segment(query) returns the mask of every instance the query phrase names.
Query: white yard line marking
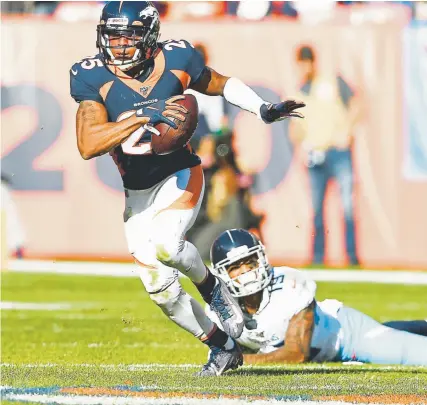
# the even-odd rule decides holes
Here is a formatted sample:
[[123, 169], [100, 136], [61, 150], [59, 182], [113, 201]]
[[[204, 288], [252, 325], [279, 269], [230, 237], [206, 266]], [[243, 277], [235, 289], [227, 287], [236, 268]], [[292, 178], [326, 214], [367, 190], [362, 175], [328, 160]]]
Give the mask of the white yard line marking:
[[68, 364], [51, 363], [29, 364], [0, 363], [0, 367], [6, 367], [43, 368], [60, 368], [64, 367], [71, 368], [103, 368], [108, 369], [129, 371], [138, 370], [170, 369], [176, 369], [195, 368], [200, 367], [200, 365], [192, 364], [164, 364], [160, 363], [144, 364], [94, 364], [88, 363], [74, 364], [66, 363]]
[[20, 302], [2, 301], [0, 304], [0, 309], [3, 310], [45, 310], [49, 311], [60, 310], [64, 310], [71, 309], [72, 305], [69, 303], [32, 303]]
[[91, 262], [69, 262], [42, 260], [9, 260], [8, 265], [9, 271], [20, 272], [49, 273], [62, 274], [88, 275], [101, 276], [130, 277], [138, 277], [138, 267], [132, 263]]
[[[23, 364], [11, 363], [0, 363], [0, 367], [35, 368], [100, 368], [127, 371], [150, 370], [148, 371], [167, 369], [188, 369], [199, 368], [201, 364], [172, 364], [156, 363], [134, 364], [117, 364], [71, 363], [66, 363], [62, 364], [58, 363], [27, 363]], [[334, 370], [341, 369], [348, 363], [343, 363], [343, 365], [331, 366], [323, 364], [307, 364], [302, 368], [298, 366], [282, 366], [268, 365], [258, 366], [246, 365], [238, 369], [244, 369], [259, 368], [273, 370], [293, 369], [300, 370]], [[388, 366], [368, 365], [361, 363], [360, 365], [366, 369], [366, 371], [404, 371], [416, 369], [422, 371], [427, 371], [427, 366]], [[353, 364], [354, 368], [359, 364]]]
[[[131, 263], [91, 262], [59, 262], [44, 260], [10, 260], [9, 265], [9, 270], [16, 272], [25, 272], [44, 273], [67, 274], [123, 277], [138, 277], [138, 268], [135, 264]], [[427, 285], [427, 272], [405, 271], [386, 271], [364, 270], [332, 270], [310, 269], [305, 271], [316, 281], [343, 282], [370, 282], [375, 283], [398, 284]]]
[[80, 309], [84, 309], [93, 307], [95, 305], [92, 303], [84, 303], [78, 302], [74, 303], [62, 302], [40, 303], [25, 302], [1, 301], [0, 304], [0, 310], [41, 310], [52, 311], [61, 310]]

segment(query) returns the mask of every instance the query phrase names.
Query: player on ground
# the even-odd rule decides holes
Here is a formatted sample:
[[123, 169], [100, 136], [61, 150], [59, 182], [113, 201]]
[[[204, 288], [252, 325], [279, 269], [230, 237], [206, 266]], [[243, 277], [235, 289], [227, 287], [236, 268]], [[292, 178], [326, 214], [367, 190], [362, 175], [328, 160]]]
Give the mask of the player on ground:
[[[327, 361], [356, 361], [385, 364], [427, 365], [427, 338], [422, 336], [390, 328], [379, 323], [368, 316], [354, 309], [347, 307], [337, 300], [329, 299], [319, 302], [315, 300], [316, 283], [301, 271], [286, 267], [272, 268], [269, 263], [263, 246], [256, 237], [247, 231], [238, 228], [223, 232], [214, 242], [211, 249], [212, 271], [225, 282], [231, 293], [238, 301], [244, 315], [245, 327], [237, 342], [254, 352], [243, 356], [246, 364], [277, 363], [300, 363], [308, 361], [320, 362]], [[210, 318], [216, 320], [215, 314], [208, 310]]]
[[[201, 56], [186, 40], [169, 40], [159, 43], [160, 27], [159, 14], [151, 2], [108, 2], [103, 9], [97, 31], [97, 43], [99, 54], [82, 60], [71, 67], [70, 74], [71, 96], [80, 104], [77, 112], [76, 127], [78, 148], [83, 158], [88, 159], [108, 153], [112, 156], [122, 177], [125, 191], [125, 231], [129, 250], [139, 267], [141, 279], [151, 298], [170, 319], [209, 346], [214, 354], [199, 375], [210, 375], [212, 362], [218, 365], [216, 375], [242, 364], [242, 354], [234, 339], [243, 331], [243, 315], [223, 282], [212, 275], [202, 261], [196, 248], [184, 239], [185, 234], [195, 221], [203, 197], [204, 180], [199, 158], [188, 146], [167, 155], [155, 155], [151, 148], [151, 133], [145, 129], [161, 122], [176, 128], [172, 119], [185, 120], [185, 110], [176, 102], [188, 87], [208, 95], [221, 95], [229, 102], [255, 114], [267, 124], [293, 116], [303, 117], [294, 110], [305, 105], [293, 101], [271, 104], [264, 101], [250, 88], [238, 79], [223, 76], [204, 64]], [[216, 314], [224, 332], [208, 318], [199, 304], [182, 289], [178, 281], [178, 271], [188, 276], [197, 287], [206, 302]]]

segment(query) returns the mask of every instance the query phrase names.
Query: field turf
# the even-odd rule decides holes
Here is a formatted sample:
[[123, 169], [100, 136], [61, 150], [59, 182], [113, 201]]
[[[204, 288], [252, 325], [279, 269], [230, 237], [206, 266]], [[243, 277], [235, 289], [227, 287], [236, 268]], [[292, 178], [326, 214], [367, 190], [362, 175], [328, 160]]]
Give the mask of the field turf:
[[[152, 303], [138, 278], [125, 278], [2, 272], [1, 288], [3, 307], [1, 319], [1, 379], [3, 404], [31, 403], [189, 403], [212, 400], [222, 404], [241, 396], [241, 401], [264, 400], [324, 401], [328, 400], [365, 403], [427, 403], [427, 368], [389, 366], [328, 364], [293, 366], [244, 367], [219, 378], [202, 379], [191, 376], [206, 360], [207, 348], [167, 319], [163, 313]], [[318, 299], [335, 298], [370, 315], [379, 321], [411, 319], [423, 319], [427, 317], [426, 286], [413, 286], [349, 283], [318, 283]], [[186, 290], [199, 297], [189, 280], [182, 280]], [[60, 402], [61, 399], [73, 397], [82, 398], [80, 402]], [[175, 402], [160, 402], [170, 397], [177, 398]]]

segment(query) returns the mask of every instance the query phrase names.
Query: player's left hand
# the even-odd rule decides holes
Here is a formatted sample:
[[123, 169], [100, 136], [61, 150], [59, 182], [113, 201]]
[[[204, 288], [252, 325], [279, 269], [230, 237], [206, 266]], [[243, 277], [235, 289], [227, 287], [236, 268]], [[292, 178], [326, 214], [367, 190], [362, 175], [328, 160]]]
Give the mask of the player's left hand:
[[293, 100], [288, 100], [275, 104], [263, 104], [260, 109], [260, 113], [262, 120], [266, 123], [271, 123], [283, 120], [290, 117], [305, 118], [301, 113], [294, 111], [299, 108], [305, 107], [305, 103]]
[[144, 127], [157, 135], [161, 134], [157, 130], [153, 130], [154, 126], [160, 123], [164, 123], [170, 126], [175, 129], [177, 128], [177, 124], [171, 120], [176, 119], [180, 121], [185, 121], [185, 114], [189, 113], [185, 107], [174, 102], [178, 100], [184, 98], [184, 96], [177, 96], [165, 100], [161, 100], [157, 102], [146, 107], [140, 109], [136, 111], [136, 116], [141, 117], [146, 117], [150, 119]]

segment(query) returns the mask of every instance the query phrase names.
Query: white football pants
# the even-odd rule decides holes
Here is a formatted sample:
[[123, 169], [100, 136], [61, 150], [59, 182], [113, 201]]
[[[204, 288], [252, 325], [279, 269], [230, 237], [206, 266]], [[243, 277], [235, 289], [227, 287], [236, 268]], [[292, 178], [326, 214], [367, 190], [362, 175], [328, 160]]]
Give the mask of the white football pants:
[[206, 276], [207, 270], [196, 248], [184, 239], [186, 231], [194, 224], [202, 201], [204, 190], [204, 177], [201, 165], [182, 170], [174, 174], [147, 190], [125, 190], [126, 204], [124, 215], [126, 237], [129, 250], [138, 265], [140, 277], [150, 297], [163, 311], [169, 318], [201, 340], [206, 340], [216, 327], [205, 314], [202, 307], [182, 289], [178, 279], [178, 270], [189, 277], [194, 283], [201, 283]]
[[342, 329], [342, 341], [339, 356], [341, 360], [346, 361], [352, 360], [366, 363], [387, 364], [416, 365], [422, 365], [427, 366], [427, 337], [393, 329], [383, 325], [366, 315], [354, 309], [346, 307], [342, 307], [338, 313], [338, 320], [340, 321]]

